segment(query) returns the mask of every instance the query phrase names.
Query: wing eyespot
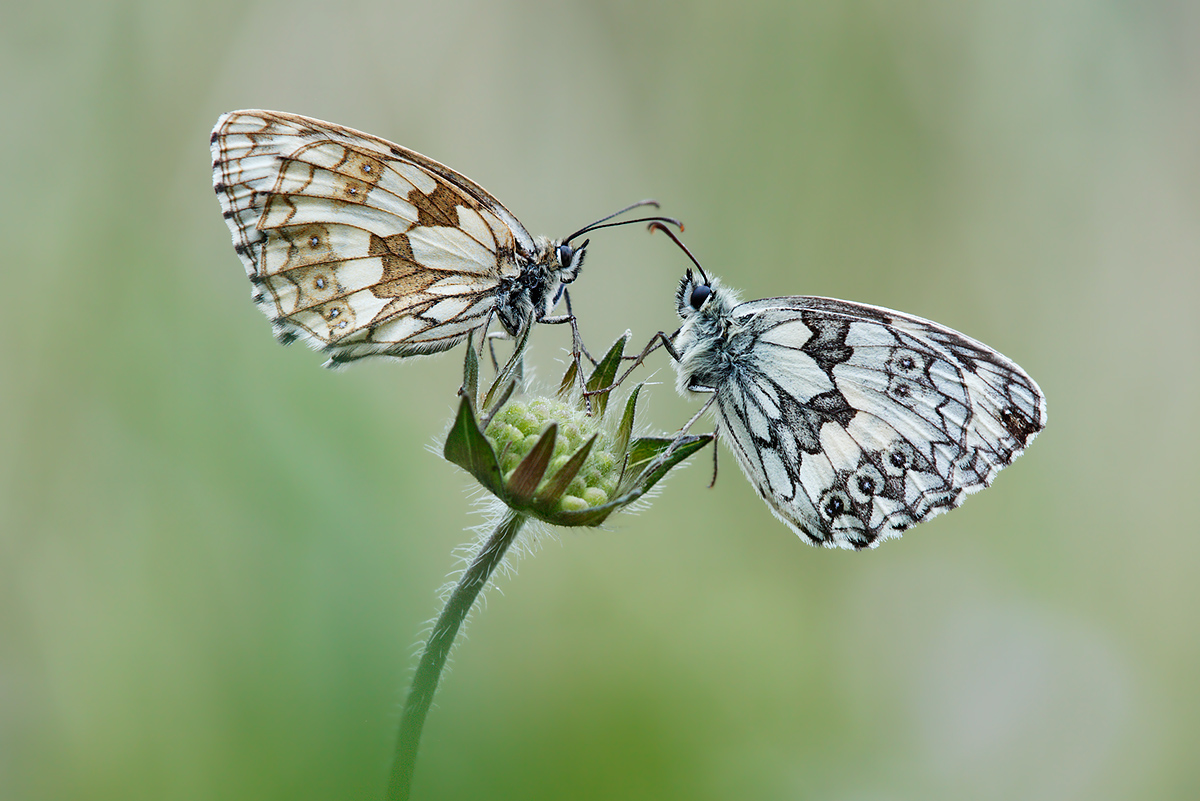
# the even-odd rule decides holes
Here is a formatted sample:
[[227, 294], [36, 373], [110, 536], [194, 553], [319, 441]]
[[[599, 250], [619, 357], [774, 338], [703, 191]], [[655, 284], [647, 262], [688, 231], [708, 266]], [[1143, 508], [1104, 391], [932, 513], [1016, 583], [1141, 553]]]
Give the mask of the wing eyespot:
[[889, 476], [896, 477], [902, 476], [913, 464], [915, 453], [911, 445], [905, 441], [898, 441], [890, 446], [883, 454], [882, 463], [883, 469]]
[[848, 496], [840, 490], [834, 489], [827, 491], [821, 501], [820, 509], [827, 521], [832, 521], [840, 516], [849, 512], [851, 508], [850, 500]]

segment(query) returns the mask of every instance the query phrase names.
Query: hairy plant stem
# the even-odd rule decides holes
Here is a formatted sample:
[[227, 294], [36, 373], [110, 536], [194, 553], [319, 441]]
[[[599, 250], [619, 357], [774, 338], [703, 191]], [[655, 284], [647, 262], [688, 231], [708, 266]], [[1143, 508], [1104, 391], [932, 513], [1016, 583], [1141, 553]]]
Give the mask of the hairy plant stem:
[[508, 509], [493, 533], [480, 549], [454, 589], [435, 625], [423, 652], [402, 714], [394, 761], [386, 797], [387, 801], [408, 801], [419, 742], [426, 717], [452, 645], [475, 600], [488, 581], [527, 520], [526, 515]]

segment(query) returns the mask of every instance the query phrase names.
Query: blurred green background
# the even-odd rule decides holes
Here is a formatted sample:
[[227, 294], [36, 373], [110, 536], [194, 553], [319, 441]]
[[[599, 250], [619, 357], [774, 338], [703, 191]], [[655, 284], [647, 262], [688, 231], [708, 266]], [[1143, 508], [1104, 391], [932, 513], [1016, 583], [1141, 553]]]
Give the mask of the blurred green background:
[[[708, 491], [708, 455], [672, 476], [647, 512], [615, 517], [607, 529], [546, 536], [474, 617], [429, 719], [415, 785], [416, 799], [1191, 799], [1200, 796], [1200, 587], [1195, 504], [1200, 436], [1200, 6], [1193, 2], [879, 2], [274, 2], [145, 2], [6, 4], [0, 12], [0, 233], [6, 301], [0, 334], [0, 797], [7, 799], [370, 799], [380, 796], [416, 645], [478, 512], [466, 477], [432, 453], [454, 410], [462, 354], [325, 371], [316, 352], [277, 346], [250, 293], [211, 189], [208, 134], [219, 113], [244, 106], [289, 110], [369, 131], [438, 158], [488, 187], [534, 232], [559, 236], [645, 195], [687, 222], [686, 239], [707, 267], [750, 297], [823, 294], [907, 310], [965, 331], [1021, 362], [1049, 396], [1049, 428], [989, 492], [869, 554], [813, 550], [770, 515], [725, 452], [719, 484]], [[597, 233], [574, 296], [586, 339], [600, 350], [628, 326], [637, 341], [674, 326], [673, 290], [686, 263], [668, 242], [637, 227]], [[673, 392], [673, 372], [661, 353], [642, 419], [667, 432], [696, 409]], [[566, 331], [546, 327], [532, 342], [539, 377], [560, 373]]]

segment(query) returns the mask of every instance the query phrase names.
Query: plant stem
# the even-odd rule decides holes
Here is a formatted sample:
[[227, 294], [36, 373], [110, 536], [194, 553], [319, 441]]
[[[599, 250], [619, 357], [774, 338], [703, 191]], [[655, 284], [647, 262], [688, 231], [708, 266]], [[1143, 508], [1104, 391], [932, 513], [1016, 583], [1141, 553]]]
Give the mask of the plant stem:
[[421, 658], [402, 714], [395, 756], [386, 799], [390, 801], [405, 801], [409, 798], [416, 757], [423, 726], [447, 658], [457, 634], [479, 593], [487, 584], [491, 576], [529, 517], [507, 508], [504, 517], [463, 574], [447, 602], [432, 631]]

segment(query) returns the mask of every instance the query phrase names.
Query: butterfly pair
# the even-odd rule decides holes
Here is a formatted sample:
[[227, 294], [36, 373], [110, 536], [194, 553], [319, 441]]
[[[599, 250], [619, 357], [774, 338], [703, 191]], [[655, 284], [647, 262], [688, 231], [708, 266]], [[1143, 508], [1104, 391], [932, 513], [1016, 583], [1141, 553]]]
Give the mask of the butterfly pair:
[[[1023, 450], [1045, 423], [1045, 400], [1036, 384], [1014, 363], [988, 347], [935, 323], [881, 308], [823, 298], [783, 297], [744, 303], [696, 264], [680, 285], [676, 301], [684, 325], [664, 341], [675, 360], [681, 392], [707, 394], [716, 408], [718, 427], [746, 474], [775, 514], [812, 544], [865, 549], [962, 502], [965, 496], [984, 487]], [[214, 185], [236, 249], [254, 286], [254, 299], [272, 320], [280, 341], [302, 340], [329, 354], [328, 366], [372, 355], [405, 356], [443, 351], [496, 321], [510, 336], [525, 333], [534, 322], [575, 322], [550, 314], [581, 268], [587, 243], [570, 244], [618, 215], [611, 215], [561, 240], [533, 237], [496, 199], [468, 178], [426, 157], [368, 134], [296, 115], [263, 111], [240, 111], [222, 115], [212, 135]]]

